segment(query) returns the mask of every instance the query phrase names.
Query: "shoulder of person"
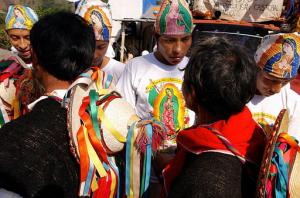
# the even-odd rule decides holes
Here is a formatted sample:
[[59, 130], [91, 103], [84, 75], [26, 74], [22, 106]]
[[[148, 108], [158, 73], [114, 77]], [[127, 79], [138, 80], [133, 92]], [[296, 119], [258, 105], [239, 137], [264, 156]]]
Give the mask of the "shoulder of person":
[[142, 56], [138, 56], [131, 59], [125, 64], [128, 65], [133, 65], [134, 67], [137, 66], [142, 67], [142, 65], [148, 64], [153, 62], [153, 57], [154, 57], [152, 53]]
[[110, 59], [109, 64], [113, 65], [114, 66], [125, 66], [125, 64], [115, 59], [111, 58]]

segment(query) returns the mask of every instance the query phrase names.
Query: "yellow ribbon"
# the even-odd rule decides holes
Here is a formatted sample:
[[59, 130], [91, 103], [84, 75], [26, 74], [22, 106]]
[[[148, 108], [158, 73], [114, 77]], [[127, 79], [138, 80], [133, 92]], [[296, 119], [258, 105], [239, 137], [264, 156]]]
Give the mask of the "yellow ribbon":
[[130, 161], [130, 191], [129, 198], [133, 198], [134, 197], [133, 186], [133, 158], [134, 154], [133, 156], [134, 146], [134, 134], [132, 134], [131, 141]]
[[100, 70], [98, 70], [97, 73], [97, 80], [96, 84], [97, 88], [98, 91], [102, 89], [103, 89], [102, 83], [103, 77], [103, 76]]
[[95, 173], [92, 180], [92, 185], [91, 186], [92, 192], [95, 192], [98, 188], [98, 186], [96, 178], [97, 177]]
[[100, 95], [106, 95], [110, 93], [111, 92], [107, 89], [99, 89], [101, 90], [97, 90], [97, 93]]
[[103, 123], [105, 126], [116, 139], [120, 142], [125, 143], [126, 141], [126, 137], [125, 137], [116, 130], [111, 123], [109, 119], [106, 118], [108, 117], [106, 117], [104, 112], [101, 106], [99, 106], [98, 109], [98, 114], [100, 119]]
[[88, 152], [89, 156], [97, 170], [101, 177], [103, 177], [107, 176], [107, 174], [101, 162], [98, 157], [97, 153], [96, 152], [92, 146], [91, 142], [89, 141], [88, 134], [87, 130], [85, 126], [83, 126], [84, 135], [86, 142]]

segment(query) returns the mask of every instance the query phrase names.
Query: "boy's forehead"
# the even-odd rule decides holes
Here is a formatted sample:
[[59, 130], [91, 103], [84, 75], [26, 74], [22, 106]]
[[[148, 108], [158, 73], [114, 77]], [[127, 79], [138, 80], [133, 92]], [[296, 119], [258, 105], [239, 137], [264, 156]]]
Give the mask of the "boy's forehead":
[[21, 29], [9, 29], [11, 30], [7, 30], [7, 34], [10, 36], [18, 36], [23, 37], [28, 36], [30, 35], [30, 31], [29, 30]]
[[184, 38], [191, 37], [191, 34], [187, 34], [173, 35], [167, 35], [163, 34], [165, 35], [160, 35], [161, 38], [168, 39], [180, 39]]
[[270, 80], [279, 82], [283, 83], [287, 83], [291, 81], [293, 79], [279, 78], [274, 76], [265, 71], [261, 70], [262, 74], [263, 77]]

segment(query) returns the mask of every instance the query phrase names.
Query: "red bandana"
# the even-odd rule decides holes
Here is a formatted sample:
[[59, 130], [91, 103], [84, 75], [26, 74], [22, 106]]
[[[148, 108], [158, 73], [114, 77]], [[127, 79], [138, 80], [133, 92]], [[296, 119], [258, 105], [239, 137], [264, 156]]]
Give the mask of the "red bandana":
[[[260, 165], [264, 150], [265, 142], [265, 137], [263, 131], [253, 119], [251, 113], [246, 106], [243, 111], [230, 117], [228, 120], [220, 120], [208, 126], [215, 129], [216, 129], [230, 142], [232, 146], [240, 152], [247, 160]], [[217, 151], [229, 153], [232, 153], [221, 140], [211, 131], [207, 127], [197, 126], [181, 131], [177, 137], [177, 141], [179, 150], [175, 157], [167, 166], [163, 171], [166, 189], [167, 191], [172, 182], [179, 174], [184, 164], [186, 154], [188, 153], [199, 154], [206, 151]]]

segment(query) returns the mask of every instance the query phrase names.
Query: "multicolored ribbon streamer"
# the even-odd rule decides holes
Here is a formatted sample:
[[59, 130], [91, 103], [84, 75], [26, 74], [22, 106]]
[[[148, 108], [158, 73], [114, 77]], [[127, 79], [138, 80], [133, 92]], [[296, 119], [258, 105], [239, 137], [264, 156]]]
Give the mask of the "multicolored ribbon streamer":
[[243, 163], [247, 162], [246, 161], [245, 155], [244, 157], [234, 146], [233, 148], [233, 146], [227, 138], [221, 134], [218, 130], [214, 128], [209, 125], [201, 125], [201, 126], [205, 127], [214, 133], [228, 149], [230, 151]]
[[[146, 146], [146, 150], [143, 154], [143, 163], [142, 178], [140, 182], [140, 191], [139, 195], [134, 193], [139, 193], [132, 190], [134, 189], [133, 178], [133, 168], [137, 168], [133, 166], [134, 157], [134, 150], [138, 150], [134, 147], [135, 140], [134, 136], [134, 129], [140, 123], [136, 123], [131, 126], [127, 135], [126, 150], [126, 155], [125, 182], [125, 186], [126, 196], [129, 197], [142, 197], [147, 190], [148, 190], [150, 182], [151, 169], [152, 149], [152, 145], [153, 129], [151, 124], [151, 120], [147, 121], [145, 121], [145, 126], [139, 126], [140, 129], [144, 127], [146, 128], [147, 141]], [[138, 130], [139, 134], [142, 130]], [[143, 123], [143, 121], [140, 122]]]
[[68, 97], [70, 97], [72, 88], [80, 84], [90, 86], [91, 83], [95, 82], [97, 91], [92, 89], [87, 97], [83, 98], [79, 111], [79, 115], [82, 123], [78, 131], [77, 136], [80, 158], [80, 185], [79, 196], [90, 196], [93, 191], [93, 197], [103, 197], [107, 198], [112, 197], [119, 196], [119, 172], [117, 166], [115, 166], [113, 160], [107, 156], [104, 146], [101, 142], [101, 131], [100, 123], [106, 126], [116, 139], [125, 143], [126, 139], [118, 131], [114, 129], [106, 117], [101, 105], [106, 102], [110, 102], [112, 100], [105, 100], [110, 97], [110, 92], [112, 92], [105, 88], [109, 88], [111, 84], [111, 78], [97, 68], [92, 68], [93, 72], [91, 73], [83, 73], [71, 86], [64, 99], [64, 105], [68, 104]]

